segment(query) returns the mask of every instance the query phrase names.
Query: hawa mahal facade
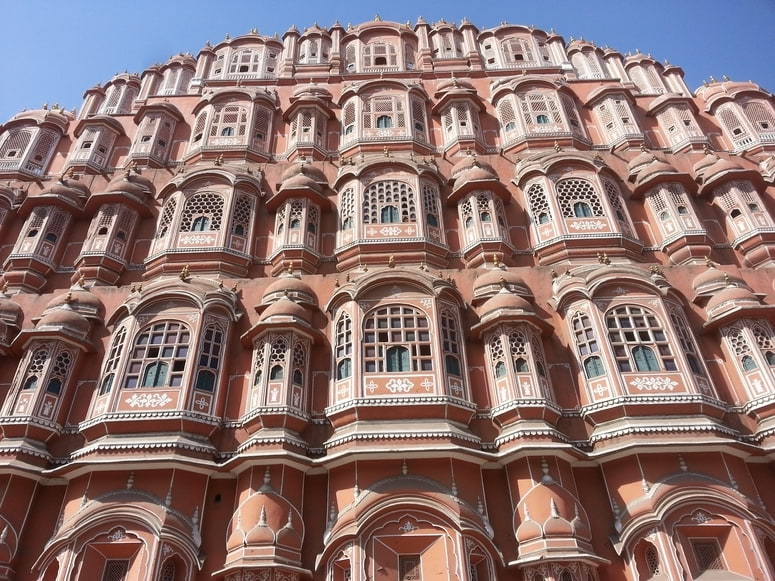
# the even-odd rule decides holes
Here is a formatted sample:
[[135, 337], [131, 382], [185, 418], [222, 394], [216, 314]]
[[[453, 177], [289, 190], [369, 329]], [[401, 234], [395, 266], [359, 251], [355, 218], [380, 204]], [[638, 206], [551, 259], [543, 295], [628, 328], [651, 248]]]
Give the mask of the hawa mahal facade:
[[0, 126], [0, 491], [0, 579], [131, 581], [472, 581], [765, 580], [775, 578], [775, 287], [775, 115], [773, 95], [751, 81], [712, 80], [691, 93], [678, 66], [520, 25], [480, 30], [469, 21], [404, 24], [376, 20], [355, 26], [311, 27], [268, 38], [254, 30], [134, 74], [124, 73], [88, 90], [77, 114], [55, 106], [22, 111]]

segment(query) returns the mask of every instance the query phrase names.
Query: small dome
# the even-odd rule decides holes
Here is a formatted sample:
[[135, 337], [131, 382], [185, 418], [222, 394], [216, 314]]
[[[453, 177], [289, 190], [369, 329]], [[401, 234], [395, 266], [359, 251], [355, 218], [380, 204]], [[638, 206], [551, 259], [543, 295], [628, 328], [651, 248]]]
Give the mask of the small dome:
[[485, 302], [479, 309], [479, 315], [483, 318], [492, 313], [504, 310], [515, 310], [533, 313], [533, 309], [528, 301], [522, 297], [509, 291], [504, 287], [503, 289]]
[[101, 314], [103, 310], [103, 305], [98, 297], [83, 287], [76, 286], [71, 290], [55, 297], [47, 304], [46, 311], [59, 308], [67, 304], [71, 309], [88, 318], [101, 318]]
[[0, 293], [0, 320], [5, 322], [7, 324], [18, 326], [23, 317], [23, 311], [21, 306], [16, 303], [4, 293]]
[[729, 172], [739, 171], [743, 169], [739, 164], [727, 159], [718, 158], [715, 162], [704, 170], [703, 175], [703, 182], [707, 182], [711, 181], [716, 177], [720, 176]]
[[265, 302], [278, 299], [287, 294], [291, 298], [299, 302], [314, 302], [315, 295], [309, 286], [296, 276], [291, 274], [286, 274], [282, 275], [265, 289], [262, 300]]
[[332, 95], [324, 86], [315, 84], [309, 84], [307, 85], [302, 85], [293, 91], [292, 96], [296, 98], [312, 97], [327, 100], [332, 99]]
[[544, 525], [544, 533], [546, 537], [566, 537], [573, 536], [574, 532], [571, 523], [566, 519], [559, 517], [552, 517]]
[[81, 204], [88, 196], [90, 192], [87, 186], [80, 181], [72, 178], [65, 178], [63, 177], [37, 195], [50, 195], [59, 196], [69, 200], [77, 204]]
[[704, 157], [694, 164], [693, 169], [693, 174], [698, 175], [704, 173], [704, 170], [711, 166], [719, 160], [719, 156], [715, 154], [710, 153], [708, 149], [708, 151]]
[[49, 311], [37, 322], [36, 329], [40, 330], [49, 328], [66, 330], [77, 335], [86, 336], [90, 330], [90, 325], [88, 320], [67, 305]]
[[475, 296], [480, 296], [487, 293], [488, 290], [497, 293], [503, 285], [510, 290], [521, 289], [526, 289], [525, 283], [521, 277], [515, 273], [504, 269], [496, 268], [486, 271], [475, 279], [473, 287]]
[[708, 269], [694, 278], [692, 285], [695, 293], [700, 294], [706, 292], [712, 292], [729, 285], [729, 283], [734, 283], [738, 286], [745, 286], [746, 284], [743, 279], [736, 275], [731, 275], [711, 265]]
[[458, 178], [460, 173], [476, 168], [483, 169], [491, 174], [492, 178], [497, 179], [496, 175], [492, 167], [485, 163], [479, 161], [475, 155], [468, 155], [458, 162], [452, 167], [451, 174], [453, 177]]
[[649, 151], [642, 147], [641, 152], [627, 164], [629, 174], [637, 174], [646, 166], [656, 161], [663, 162], [664, 164], [664, 159]]
[[749, 305], [753, 304], [757, 305], [761, 304], [758, 298], [749, 290], [743, 287], [730, 286], [713, 295], [708, 302], [705, 309], [710, 312], [721, 305], [731, 302], [738, 304], [744, 303]]
[[321, 183], [328, 183], [324, 173], [318, 168], [308, 163], [300, 162], [294, 164], [283, 172], [280, 178], [280, 182], [283, 183], [292, 178], [299, 175], [304, 175], [316, 182]]
[[[585, 540], [590, 540], [589, 526], [584, 513], [580, 511], [578, 500], [567, 490], [556, 482], [535, 485], [523, 498], [518, 505], [518, 513], [526, 515], [517, 531], [522, 543], [542, 537], [563, 537], [567, 539], [575, 537]], [[526, 524], [532, 521], [541, 526], [541, 533], [534, 527], [525, 527], [526, 530], [519, 531]]]
[[125, 192], [144, 199], [147, 195], [152, 195], [154, 190], [153, 183], [149, 180], [138, 174], [133, 173], [128, 170], [113, 178], [106, 188], [106, 192]]
[[271, 304], [261, 315], [260, 322], [266, 322], [275, 317], [279, 317], [284, 318], [289, 317], [300, 320], [309, 324], [309, 316], [306, 310], [287, 296], [283, 296], [281, 299]]
[[436, 91], [443, 92], [452, 91], [460, 89], [467, 91], [475, 91], [475, 87], [469, 81], [453, 77], [452, 78], [443, 80], [438, 83], [436, 87]]
[[652, 156], [652, 161], [647, 165], [641, 166], [638, 170], [638, 183], [643, 183], [658, 175], [667, 173], [670, 174], [678, 173], [676, 169], [669, 164], [657, 158], [657, 156]]
[[283, 497], [271, 490], [261, 491], [254, 493], [238, 507], [237, 512], [231, 522], [232, 531], [227, 540], [227, 551], [239, 550], [245, 546], [266, 545], [278, 545], [294, 550], [300, 550], [303, 539], [302, 533], [303, 527], [300, 516], [293, 506]]
[[322, 191], [322, 187], [315, 180], [304, 174], [298, 174], [283, 181], [278, 191], [289, 190], [309, 189], [319, 193]]
[[464, 170], [457, 175], [454, 182], [453, 189], [458, 190], [464, 185], [469, 183], [498, 181], [498, 178], [489, 166], [474, 165], [468, 169]]

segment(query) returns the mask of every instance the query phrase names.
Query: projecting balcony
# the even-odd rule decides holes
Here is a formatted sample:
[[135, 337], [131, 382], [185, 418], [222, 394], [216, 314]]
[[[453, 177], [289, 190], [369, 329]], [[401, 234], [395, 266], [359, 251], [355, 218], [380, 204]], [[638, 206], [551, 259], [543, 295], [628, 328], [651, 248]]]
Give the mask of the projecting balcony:
[[45, 173], [43, 165], [32, 160], [17, 159], [19, 160], [6, 160], [0, 161], [0, 175], [11, 177], [7, 174], [14, 174], [23, 177], [30, 177], [35, 178], [43, 176]]

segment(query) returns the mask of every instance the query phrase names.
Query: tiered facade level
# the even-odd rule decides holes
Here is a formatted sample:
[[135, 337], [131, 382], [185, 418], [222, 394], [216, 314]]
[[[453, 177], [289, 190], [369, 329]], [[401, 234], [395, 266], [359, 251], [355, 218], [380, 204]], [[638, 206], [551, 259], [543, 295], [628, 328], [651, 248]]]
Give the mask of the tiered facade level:
[[354, 27], [291, 29], [280, 38], [250, 32], [135, 74], [124, 73], [88, 91], [77, 115], [56, 107], [21, 112], [0, 127], [0, 389], [0, 579], [142, 581], [479, 581], [758, 580], [775, 579], [775, 478], [772, 465], [775, 442], [775, 112], [772, 95], [752, 82], [714, 81], [690, 93], [677, 66], [518, 25], [479, 30], [471, 22], [399, 24], [377, 20]]

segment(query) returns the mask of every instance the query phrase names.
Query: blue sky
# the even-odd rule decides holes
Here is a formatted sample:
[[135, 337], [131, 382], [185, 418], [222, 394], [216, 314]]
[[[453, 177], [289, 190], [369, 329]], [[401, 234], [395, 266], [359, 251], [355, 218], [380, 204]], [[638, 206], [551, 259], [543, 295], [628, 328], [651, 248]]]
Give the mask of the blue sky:
[[383, 19], [414, 23], [421, 14], [428, 22], [442, 19], [458, 21], [466, 16], [481, 29], [495, 26], [501, 21], [554, 29], [567, 39], [580, 36], [625, 52], [639, 49], [683, 67], [691, 90], [711, 75], [720, 79], [723, 73], [735, 80], [752, 80], [771, 90], [775, 90], [775, 54], [772, 47], [775, 40], [775, 0], [656, 0], [635, 3], [630, 0], [542, 0], [530, 2], [464, 1], [427, 2], [392, 0], [383, 3], [328, 0], [235, 1], [221, 0], [200, 1], [135, 0], [131, 2], [0, 0], [0, 49], [6, 56], [0, 62], [0, 123], [23, 108], [34, 108], [57, 102], [68, 108], [80, 107], [84, 90], [122, 70], [139, 71], [176, 53], [190, 51], [195, 55], [207, 40], [220, 41], [227, 32], [233, 37], [257, 27], [262, 34], [282, 33], [295, 23], [300, 29], [315, 22], [328, 27], [338, 18], [344, 25], [369, 20], [378, 12]]

